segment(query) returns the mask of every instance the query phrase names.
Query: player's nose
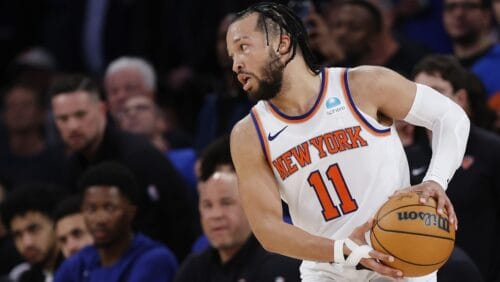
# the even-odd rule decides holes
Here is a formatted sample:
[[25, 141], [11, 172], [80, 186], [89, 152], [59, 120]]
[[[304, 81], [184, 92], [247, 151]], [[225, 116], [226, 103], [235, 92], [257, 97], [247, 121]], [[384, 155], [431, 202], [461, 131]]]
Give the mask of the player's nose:
[[232, 67], [233, 72], [238, 73], [243, 69], [243, 63], [241, 62], [242, 61], [236, 58], [233, 58], [233, 62]]

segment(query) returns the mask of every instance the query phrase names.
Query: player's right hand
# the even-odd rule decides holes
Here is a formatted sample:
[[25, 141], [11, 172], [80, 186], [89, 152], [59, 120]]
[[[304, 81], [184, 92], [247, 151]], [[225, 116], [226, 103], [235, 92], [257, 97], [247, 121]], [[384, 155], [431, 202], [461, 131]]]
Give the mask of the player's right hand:
[[419, 184], [395, 191], [391, 197], [398, 196], [405, 193], [409, 193], [413, 192], [418, 194], [420, 197], [420, 202], [423, 204], [427, 202], [429, 197], [435, 198], [437, 202], [437, 213], [444, 217], [448, 217], [450, 223], [454, 225], [456, 231], [458, 228], [458, 221], [453, 205], [451, 201], [448, 197], [443, 187], [441, 187], [438, 183], [431, 180], [423, 182]]
[[[395, 269], [383, 264], [383, 262], [394, 262], [394, 257], [384, 253], [375, 250], [371, 250], [369, 254], [371, 258], [364, 258], [360, 260], [360, 264], [366, 268], [385, 276], [388, 276], [398, 280], [403, 278], [403, 274], [401, 270]], [[371, 230], [374, 224], [375, 219], [371, 217], [371, 219], [354, 229], [349, 238], [353, 241], [359, 245], [366, 245], [367, 243], [365, 238], [365, 234]], [[344, 246], [344, 254], [350, 254], [350, 250]]]

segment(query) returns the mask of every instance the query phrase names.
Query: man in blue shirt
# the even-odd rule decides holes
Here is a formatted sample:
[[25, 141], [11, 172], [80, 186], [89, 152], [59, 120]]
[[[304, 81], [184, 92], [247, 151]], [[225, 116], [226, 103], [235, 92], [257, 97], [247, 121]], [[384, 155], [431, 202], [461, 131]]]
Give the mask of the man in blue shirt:
[[171, 281], [177, 268], [177, 263], [173, 254], [164, 246], [141, 234], [132, 232], [132, 222], [137, 209], [138, 189], [133, 174], [126, 168], [116, 162], [105, 162], [90, 168], [83, 174], [78, 185], [82, 195], [82, 212], [87, 226], [94, 239], [94, 245], [85, 248], [64, 262], [56, 273], [55, 281], [73, 282], [82, 281]]
[[462, 65], [477, 75], [484, 84], [488, 94], [488, 99], [500, 94], [500, 82], [498, 79], [498, 72], [500, 69], [500, 45], [491, 35], [493, 31], [491, 8], [491, 1], [483, 0], [443, 0], [443, 21], [445, 29], [452, 41], [454, 54], [459, 60]]

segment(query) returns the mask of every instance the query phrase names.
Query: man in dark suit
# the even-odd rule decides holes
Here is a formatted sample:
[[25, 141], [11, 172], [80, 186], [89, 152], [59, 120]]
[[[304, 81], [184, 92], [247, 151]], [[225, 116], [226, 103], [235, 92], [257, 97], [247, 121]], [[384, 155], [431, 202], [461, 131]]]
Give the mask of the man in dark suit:
[[[498, 244], [490, 243], [496, 241], [499, 235], [500, 225], [500, 209], [498, 204], [500, 200], [500, 176], [498, 172], [500, 168], [500, 138], [494, 134], [471, 124], [470, 133], [462, 165], [457, 171], [450, 182], [446, 192], [453, 204], [459, 221], [459, 226], [456, 237], [456, 245], [462, 248], [474, 262], [480, 271], [484, 281], [496, 281], [500, 276], [500, 260]], [[416, 65], [414, 71], [414, 80], [419, 83], [425, 84], [434, 88], [451, 99], [463, 108], [473, 120], [479, 108], [477, 99], [469, 81], [470, 73], [464, 69], [454, 57], [441, 55], [427, 57]], [[420, 144], [406, 149], [413, 181], [419, 181], [424, 173], [418, 174], [421, 170], [426, 171], [429, 164], [431, 153], [431, 147]]]
[[180, 260], [186, 255], [197, 231], [194, 209], [188, 199], [186, 186], [169, 161], [144, 138], [123, 132], [113, 126], [107, 121], [105, 104], [101, 101], [96, 85], [87, 77], [75, 75], [67, 75], [54, 82], [51, 89], [52, 96], [51, 101], [57, 127], [65, 144], [71, 152], [68, 176], [69, 187], [76, 188], [76, 182], [81, 173], [90, 166], [105, 160], [114, 160], [128, 167], [137, 177], [141, 190], [141, 202], [137, 219], [137, 228], [148, 235], [164, 243], [171, 248]]

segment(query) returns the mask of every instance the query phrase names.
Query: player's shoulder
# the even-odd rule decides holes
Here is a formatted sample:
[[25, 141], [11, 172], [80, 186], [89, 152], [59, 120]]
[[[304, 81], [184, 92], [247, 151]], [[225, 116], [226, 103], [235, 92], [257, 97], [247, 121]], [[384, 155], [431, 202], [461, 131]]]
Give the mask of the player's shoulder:
[[348, 73], [350, 81], [354, 81], [357, 83], [374, 83], [381, 82], [381, 79], [389, 78], [398, 74], [392, 70], [382, 66], [366, 65], [359, 66], [349, 69]]
[[253, 126], [253, 122], [252, 118], [250, 114], [247, 114], [247, 115], [236, 123], [233, 128], [231, 132], [232, 136], [234, 134], [243, 134], [247, 130]]
[[250, 114], [246, 115], [246, 116], [236, 123], [231, 132], [230, 139], [231, 137], [231, 145], [235, 142], [241, 142], [245, 143], [249, 142], [256, 137], [256, 131], [253, 118], [252, 118]]
[[357, 96], [359, 95], [367, 97], [370, 100], [374, 99], [377, 100], [385, 100], [388, 93], [400, 93], [406, 89], [415, 89], [411, 86], [415, 84], [396, 72], [388, 68], [380, 66], [373, 66], [365, 65], [350, 69], [348, 73], [348, 82], [351, 93]]
[[262, 155], [262, 152], [259, 137], [255, 123], [251, 115], [249, 114], [238, 122], [233, 128], [231, 132], [230, 139], [230, 145], [233, 158], [238, 158], [244, 155], [247, 157], [256, 157]]

